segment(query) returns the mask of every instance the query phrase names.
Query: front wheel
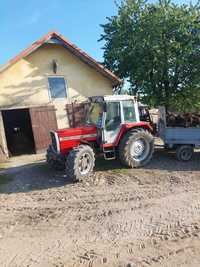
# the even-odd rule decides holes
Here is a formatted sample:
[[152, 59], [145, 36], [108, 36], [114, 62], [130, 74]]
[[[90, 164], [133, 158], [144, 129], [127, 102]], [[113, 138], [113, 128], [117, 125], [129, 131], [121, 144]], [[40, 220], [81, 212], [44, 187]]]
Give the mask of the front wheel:
[[134, 129], [126, 133], [121, 142], [119, 148], [119, 155], [120, 159], [123, 164], [132, 168], [139, 167], [146, 165], [150, 160], [152, 156], [154, 149], [154, 139], [150, 132], [144, 129], [140, 129], [138, 130]]
[[76, 181], [81, 180], [90, 175], [92, 172], [94, 168], [95, 162], [95, 158], [93, 150], [90, 146], [86, 145], [80, 145], [72, 150], [68, 155], [66, 161], [66, 173], [69, 178]]

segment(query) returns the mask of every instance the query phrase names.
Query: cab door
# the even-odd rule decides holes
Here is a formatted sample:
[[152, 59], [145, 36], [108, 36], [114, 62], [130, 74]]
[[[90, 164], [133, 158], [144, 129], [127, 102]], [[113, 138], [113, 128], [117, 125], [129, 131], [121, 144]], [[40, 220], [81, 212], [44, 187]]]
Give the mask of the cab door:
[[108, 144], [114, 143], [115, 140], [120, 130], [122, 123], [122, 114], [120, 101], [109, 101], [108, 103], [107, 101], [106, 112], [104, 118], [103, 137], [105, 143], [110, 143]]

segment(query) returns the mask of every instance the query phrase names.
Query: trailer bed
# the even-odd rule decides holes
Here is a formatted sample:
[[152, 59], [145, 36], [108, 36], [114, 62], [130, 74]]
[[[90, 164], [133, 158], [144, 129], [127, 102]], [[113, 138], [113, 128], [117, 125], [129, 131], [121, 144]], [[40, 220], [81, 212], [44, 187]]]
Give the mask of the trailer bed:
[[164, 107], [160, 107], [159, 109], [158, 130], [158, 136], [163, 140], [165, 147], [166, 148], [175, 149], [177, 154], [177, 158], [180, 160], [188, 160], [192, 157], [194, 148], [200, 147], [200, 127], [187, 127], [189, 128], [181, 127], [168, 127], [166, 121], [166, 112]]
[[165, 127], [164, 131], [165, 132], [159, 135], [166, 145], [167, 144], [190, 144], [195, 146], [199, 146], [200, 144], [200, 128], [192, 128], [174, 127]]

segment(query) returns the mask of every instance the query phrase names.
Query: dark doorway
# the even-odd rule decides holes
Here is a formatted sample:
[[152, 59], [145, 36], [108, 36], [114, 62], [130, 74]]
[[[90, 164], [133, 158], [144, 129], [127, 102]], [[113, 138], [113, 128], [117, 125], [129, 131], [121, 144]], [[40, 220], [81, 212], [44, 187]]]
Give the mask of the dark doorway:
[[33, 134], [30, 116], [29, 111], [29, 109], [16, 109], [14, 110], [8, 110], [2, 111], [3, 120], [4, 124], [5, 131], [7, 143], [8, 148], [10, 156], [35, 153], [35, 147]]

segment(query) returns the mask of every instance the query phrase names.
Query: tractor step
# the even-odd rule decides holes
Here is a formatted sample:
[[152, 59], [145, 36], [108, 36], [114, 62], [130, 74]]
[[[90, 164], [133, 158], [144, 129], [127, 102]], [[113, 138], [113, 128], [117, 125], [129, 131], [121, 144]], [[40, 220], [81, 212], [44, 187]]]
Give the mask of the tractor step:
[[114, 147], [106, 147], [108, 148], [103, 148], [104, 158], [106, 160], [111, 160], [116, 159], [116, 152]]

